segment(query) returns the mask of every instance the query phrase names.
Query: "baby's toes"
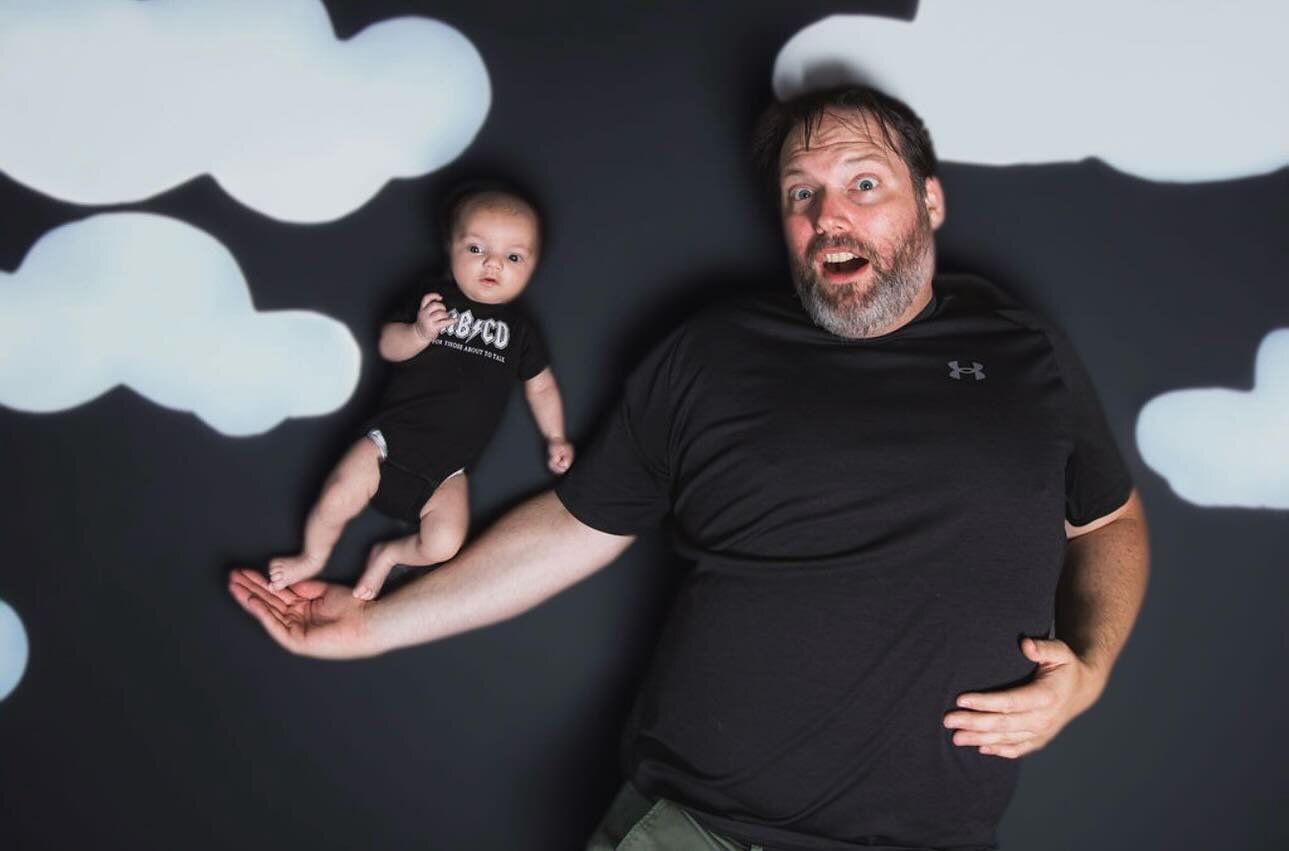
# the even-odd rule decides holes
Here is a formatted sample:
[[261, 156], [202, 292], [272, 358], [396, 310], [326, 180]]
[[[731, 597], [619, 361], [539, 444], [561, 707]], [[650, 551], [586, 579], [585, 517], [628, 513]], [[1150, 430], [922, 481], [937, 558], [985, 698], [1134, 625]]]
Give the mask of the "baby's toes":
[[384, 557], [385, 545], [379, 542], [372, 549], [363, 573], [352, 592], [355, 598], [365, 600], [371, 600], [375, 598], [392, 568], [393, 564], [388, 558]]
[[318, 566], [304, 559], [279, 559], [276, 564], [270, 562], [270, 583], [274, 588], [279, 589], [311, 577], [318, 572]]

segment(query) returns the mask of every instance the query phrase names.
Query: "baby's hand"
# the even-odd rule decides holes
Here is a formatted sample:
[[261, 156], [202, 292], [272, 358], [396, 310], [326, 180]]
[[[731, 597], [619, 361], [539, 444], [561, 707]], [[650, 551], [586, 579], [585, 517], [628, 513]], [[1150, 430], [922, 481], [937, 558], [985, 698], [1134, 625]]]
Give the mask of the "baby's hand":
[[548, 439], [548, 466], [551, 471], [557, 474], [563, 474], [570, 468], [574, 457], [574, 447], [567, 439], [561, 437]]
[[451, 326], [455, 321], [444, 306], [441, 294], [431, 292], [426, 294], [421, 300], [414, 326], [419, 337], [428, 344], [433, 342], [441, 331]]

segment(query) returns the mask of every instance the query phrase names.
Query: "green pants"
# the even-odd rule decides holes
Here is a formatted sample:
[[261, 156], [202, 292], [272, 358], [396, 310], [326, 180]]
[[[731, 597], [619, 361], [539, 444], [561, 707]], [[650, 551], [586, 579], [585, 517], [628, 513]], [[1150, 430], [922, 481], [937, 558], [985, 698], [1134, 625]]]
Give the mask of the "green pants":
[[720, 836], [706, 829], [677, 804], [665, 799], [651, 800], [627, 783], [621, 789], [588, 842], [587, 851], [763, 851], [762, 846], [746, 844]]

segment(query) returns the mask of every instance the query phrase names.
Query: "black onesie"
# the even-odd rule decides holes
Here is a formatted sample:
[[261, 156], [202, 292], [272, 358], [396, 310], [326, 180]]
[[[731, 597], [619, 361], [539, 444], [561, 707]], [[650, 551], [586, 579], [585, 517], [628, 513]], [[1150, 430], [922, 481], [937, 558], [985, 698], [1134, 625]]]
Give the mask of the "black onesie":
[[559, 498], [580, 521], [611, 534], [643, 533], [670, 514], [679, 550], [696, 562], [680, 590], [625, 731], [624, 760], [630, 781], [648, 795], [673, 799], [718, 833], [775, 849], [989, 848], [1016, 781], [1019, 763], [953, 745], [941, 720], [960, 692], [1012, 685], [1034, 671], [1017, 646], [1021, 635], [1047, 636], [1066, 547], [1064, 521], [1083, 525], [1123, 505], [1132, 486], [1087, 377], [1067, 343], [980, 279], [943, 276], [934, 280], [935, 298], [914, 321], [879, 339], [845, 340], [814, 325], [790, 291], [740, 299], [698, 315], [678, 329], [633, 372], [619, 408], [557, 488]]
[[421, 299], [428, 292], [438, 292], [456, 323], [441, 332], [433, 342], [412, 358], [391, 364], [392, 372], [376, 414], [363, 430], [379, 429], [384, 436], [389, 455], [381, 464], [381, 482], [371, 505], [391, 517], [417, 524], [421, 507], [441, 482], [454, 472], [474, 464], [497, 427], [515, 379], [528, 380], [540, 373], [548, 364], [548, 354], [536, 325], [515, 302], [493, 305], [471, 301], [451, 282], [434, 280], [426, 283], [388, 321], [415, 322]]

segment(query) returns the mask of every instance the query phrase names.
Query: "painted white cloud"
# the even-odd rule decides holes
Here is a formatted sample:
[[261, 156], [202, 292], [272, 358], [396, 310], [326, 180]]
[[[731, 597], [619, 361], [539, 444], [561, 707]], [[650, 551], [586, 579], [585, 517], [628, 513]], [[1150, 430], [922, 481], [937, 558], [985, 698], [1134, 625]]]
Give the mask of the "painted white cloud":
[[845, 81], [866, 80], [908, 102], [927, 121], [940, 156], [947, 160], [994, 165], [1080, 160], [1094, 155], [1122, 172], [1158, 181], [1208, 181], [1266, 173], [1289, 164], [1289, 52], [1284, 49], [1284, 34], [1289, 28], [1289, 5], [1280, 0], [1215, 3], [1210, 0], [1082, 0], [1076, 3], [1050, 3], [1031, 0], [920, 0], [914, 22], [853, 15], [829, 17], [798, 32], [780, 51], [774, 69], [774, 89], [779, 98]]
[[23, 624], [14, 609], [0, 599], [0, 700], [4, 700], [15, 688], [21, 679], [26, 667], [28, 656], [28, 640]]
[[16, 180], [54, 197], [82, 204], [112, 204], [142, 200], [202, 174], [210, 174], [233, 197], [268, 216], [292, 222], [328, 222], [358, 209], [393, 178], [421, 176], [455, 159], [475, 137], [490, 107], [490, 85], [484, 62], [470, 41], [453, 28], [428, 18], [406, 17], [377, 22], [343, 42], [336, 38], [323, 3], [313, 0], [0, 0], [0, 169]]
[[1149, 401], [1140, 412], [1136, 427], [1137, 446], [1145, 462], [1168, 481], [1177, 496], [1201, 506], [1232, 506], [1289, 510], [1289, 327], [1268, 333], [1258, 349], [1255, 365], [1255, 385], [1250, 392], [1215, 387], [1167, 392]]
[[349, 398], [357, 382], [361, 358], [356, 342], [344, 324], [309, 310], [255, 312], [246, 281], [230, 251], [204, 231], [164, 216], [142, 213], [106, 213], [59, 227], [42, 236], [13, 275], [0, 273], [0, 404], [30, 412], [53, 412], [82, 404], [121, 384], [165, 407], [192, 412], [223, 434], [240, 436], [266, 432], [286, 418], [317, 415], [337, 409]]

